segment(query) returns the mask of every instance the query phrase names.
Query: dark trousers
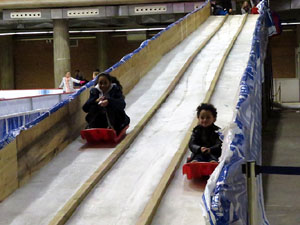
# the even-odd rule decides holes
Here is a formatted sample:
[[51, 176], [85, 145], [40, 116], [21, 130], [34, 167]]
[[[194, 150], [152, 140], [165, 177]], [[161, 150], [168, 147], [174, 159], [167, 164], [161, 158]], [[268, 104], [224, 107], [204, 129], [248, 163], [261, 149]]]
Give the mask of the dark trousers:
[[[112, 127], [110, 127], [114, 129], [118, 132], [117, 133], [123, 129], [123, 128], [129, 124], [130, 120], [128, 116], [126, 115], [124, 111], [120, 111], [122, 112], [111, 110], [111, 109], [98, 106], [94, 106], [92, 107], [91, 107], [89, 112], [86, 117], [86, 120], [88, 124], [88, 128], [108, 128], [110, 123]], [[109, 118], [109, 123], [108, 121]]]
[[188, 162], [190, 162], [194, 160], [198, 161], [199, 162], [209, 162], [213, 160], [216, 161], [218, 161], [218, 157], [215, 156], [211, 154], [196, 154], [192, 153], [190, 158], [189, 158]]

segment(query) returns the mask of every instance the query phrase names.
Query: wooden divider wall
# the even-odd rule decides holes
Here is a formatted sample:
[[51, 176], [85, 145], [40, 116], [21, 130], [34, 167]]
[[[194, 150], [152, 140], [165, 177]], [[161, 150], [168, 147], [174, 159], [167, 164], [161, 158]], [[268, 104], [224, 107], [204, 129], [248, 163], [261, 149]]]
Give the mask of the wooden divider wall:
[[[0, 150], [0, 202], [4, 199], [11, 193], [19, 187], [28, 182], [33, 173], [41, 168], [60, 152], [79, 135], [80, 131], [85, 125], [85, 114], [81, 108], [88, 97], [90, 91], [84, 91], [81, 95], [30, 129], [23, 131], [17, 136], [16, 140]], [[175, 26], [164, 32], [155, 40], [149, 41], [148, 45], [123, 64], [110, 73], [120, 80], [125, 95], [138, 83], [140, 79], [156, 65], [164, 55], [176, 46], [198, 27], [202, 23], [205, 21], [210, 14], [210, 4], [207, 4], [203, 9], [191, 15]]]
[[17, 156], [16, 147], [16, 142], [14, 139], [14, 141], [7, 145], [6, 148], [0, 151], [0, 202], [6, 197], [14, 190], [17, 189], [18, 185], [18, 179], [17, 175], [18, 171], [17, 164], [17, 159], [16, 154]]

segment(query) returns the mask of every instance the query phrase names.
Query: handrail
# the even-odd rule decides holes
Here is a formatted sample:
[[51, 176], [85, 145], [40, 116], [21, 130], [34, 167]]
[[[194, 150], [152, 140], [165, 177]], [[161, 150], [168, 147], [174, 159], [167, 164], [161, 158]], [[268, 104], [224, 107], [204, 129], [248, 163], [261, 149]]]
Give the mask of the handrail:
[[37, 109], [35, 110], [29, 111], [17, 113], [7, 115], [3, 116], [0, 116], [0, 120], [5, 119], [7, 119], [20, 116], [29, 115], [35, 113], [41, 112], [45, 112], [49, 109]]
[[[55, 105], [56, 104], [67, 98], [70, 93], [58, 93], [56, 94], [50, 94], [34, 96], [30, 96], [17, 98], [4, 99], [0, 100], [0, 107], [4, 110], [1, 110], [0, 117], [5, 116], [21, 113], [32, 112], [30, 111], [44, 109], [49, 109]], [[38, 102], [41, 102], [44, 98], [48, 101], [44, 101], [43, 105], [38, 104]], [[16, 106], [17, 107], [12, 108], [11, 106], [12, 104]], [[22, 105], [20, 106], [18, 108], [18, 105]]]
[[244, 164], [242, 164], [242, 173], [246, 175], [247, 186], [248, 208], [248, 219], [249, 225], [256, 225], [258, 216], [257, 214], [256, 205], [257, 199], [256, 176], [262, 173], [266, 174], [287, 175], [300, 175], [300, 167], [277, 166], [261, 166], [256, 164], [256, 161], [252, 160], [248, 161]]
[[[0, 101], [6, 101], [20, 99], [31, 98], [44, 96], [55, 95], [70, 94], [74, 93], [64, 93], [62, 89], [22, 89], [18, 90], [0, 90]], [[21, 96], [17, 95], [17, 97], [5, 97], [6, 94], [11, 96], [11, 94], [15, 94], [12, 92], [22, 92], [22, 94]], [[25, 95], [24, 92], [31, 92], [29, 91], [36, 92], [40, 91], [41, 93], [36, 94], [38, 95], [33, 94], [29, 95]], [[51, 90], [54, 90], [54, 93], [51, 93]], [[43, 95], [43, 90], [46, 93], [44, 94]], [[48, 94], [47, 91], [50, 91]]]

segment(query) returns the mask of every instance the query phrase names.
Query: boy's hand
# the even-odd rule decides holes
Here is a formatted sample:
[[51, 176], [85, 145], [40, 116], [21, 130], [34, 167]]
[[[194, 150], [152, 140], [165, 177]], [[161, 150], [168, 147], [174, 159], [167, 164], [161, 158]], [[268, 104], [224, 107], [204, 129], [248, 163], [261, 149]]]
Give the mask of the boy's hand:
[[210, 152], [210, 148], [205, 147], [201, 147], [201, 152], [205, 154], [209, 154]]

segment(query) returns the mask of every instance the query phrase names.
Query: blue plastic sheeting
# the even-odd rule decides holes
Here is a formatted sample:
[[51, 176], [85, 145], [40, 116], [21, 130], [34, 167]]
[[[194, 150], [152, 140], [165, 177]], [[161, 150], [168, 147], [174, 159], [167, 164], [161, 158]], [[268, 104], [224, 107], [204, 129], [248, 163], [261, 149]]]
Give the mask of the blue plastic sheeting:
[[[21, 130], [25, 130], [28, 129], [37, 124], [51, 114], [55, 112], [62, 107], [67, 104], [79, 95], [84, 91], [94, 85], [97, 79], [96, 77], [94, 80], [92, 80], [82, 87], [76, 92], [72, 94], [68, 95], [68, 97], [62, 101], [53, 106], [50, 110], [44, 113], [43, 113], [38, 117], [27, 123], [26, 124], [25, 126], [21, 126], [20, 128], [13, 130], [6, 135], [4, 140], [0, 140], [0, 150], [7, 144], [11, 142], [20, 132]], [[154, 40], [158, 38], [160, 35], [179, 23], [192, 14], [200, 10], [208, 4], [209, 0], [206, 0], [204, 4], [202, 6], [188, 14], [184, 17], [175, 22], [167, 27], [163, 30], [158, 33], [150, 39], [146, 40], [145, 41], [141, 43], [140, 47], [135, 50], [131, 53], [125, 56], [118, 62], [111, 67], [106, 70], [105, 72], [110, 72], [114, 70], [121, 65], [130, 59], [131, 57], [139, 52], [148, 45], [149, 42]], [[1, 105], [1, 100], [0, 103]], [[1, 126], [1, 121], [0, 124]]]
[[[250, 55], [247, 66], [241, 79], [239, 96], [235, 111], [235, 117], [225, 134], [224, 139], [222, 160], [206, 186], [203, 197], [204, 206], [206, 210], [205, 215], [208, 222], [215, 225], [232, 224], [240, 225], [248, 224], [247, 205], [248, 204], [247, 195], [246, 177], [242, 172], [242, 164], [249, 160], [254, 160], [261, 166], [261, 132], [262, 126], [261, 122], [262, 114], [261, 104], [264, 69], [263, 65], [268, 39], [268, 34], [269, 26], [273, 24], [269, 21], [269, 10], [267, 7], [267, 1], [264, 0], [260, 2], [260, 15], [257, 22], [253, 38]], [[256, 179], [257, 194], [255, 203], [257, 203], [257, 220], [254, 224], [269, 224], [265, 216], [261, 174]]]
[[26, 114], [18, 116], [14, 116], [2, 119], [0, 119], [0, 128], [1, 126], [0, 135], [0, 149], [13, 140], [15, 136], [16, 136], [20, 133], [21, 129], [25, 127], [26, 124], [30, 122], [39, 117], [43, 113], [41, 112], [33, 112], [35, 113]]
[[[58, 102], [67, 98], [69, 94], [53, 94], [54, 92], [62, 93], [62, 90], [28, 90], [27, 93], [25, 89], [25, 95], [28, 94], [33, 95], [38, 93], [38, 95], [42, 93], [47, 93], [50, 95], [34, 97], [29, 97], [17, 99], [9, 99], [0, 101], [0, 106], [1, 110], [0, 115], [0, 149], [2, 149], [5, 145], [9, 143], [19, 134], [21, 130], [25, 129], [25, 125], [30, 123], [36, 119], [41, 116], [42, 112], [47, 110]], [[11, 94], [15, 91], [1, 91], [6, 93], [9, 92], [11, 97], [20, 95], [20, 91], [16, 91], [17, 95]]]
[[[0, 117], [0, 150], [7, 144], [11, 142], [20, 132], [22, 130], [26, 129], [26, 124], [30, 124], [42, 115], [42, 111], [45, 111], [62, 100], [68, 99], [69, 94], [54, 94], [50, 95], [28, 98], [14, 99], [4, 100], [0, 101], [0, 106], [1, 110]], [[60, 93], [61, 93], [61, 90], [56, 90]], [[41, 92], [35, 92], [40, 94]], [[43, 93], [48, 93], [47, 91]]]

